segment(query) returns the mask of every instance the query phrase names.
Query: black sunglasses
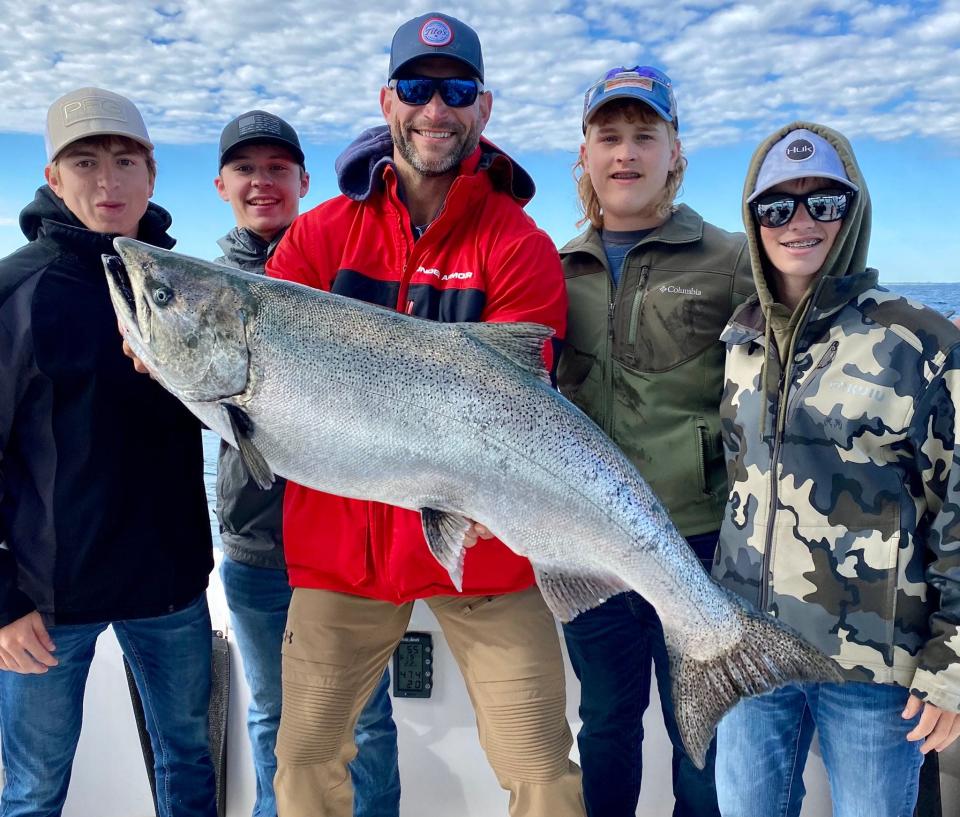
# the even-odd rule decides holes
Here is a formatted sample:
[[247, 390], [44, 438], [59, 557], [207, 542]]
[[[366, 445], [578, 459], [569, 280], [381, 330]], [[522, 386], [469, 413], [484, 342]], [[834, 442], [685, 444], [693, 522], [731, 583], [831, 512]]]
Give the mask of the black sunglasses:
[[412, 77], [392, 80], [389, 86], [395, 89], [400, 100], [406, 104], [414, 106], [426, 105], [432, 98], [435, 92], [439, 91], [442, 100], [447, 106], [455, 108], [467, 107], [473, 104], [482, 90], [482, 85], [474, 78], [456, 78]]
[[772, 228], [782, 227], [789, 223], [797, 211], [798, 204], [802, 203], [813, 220], [821, 222], [833, 222], [843, 219], [855, 194], [852, 190], [831, 189], [833, 190], [821, 190], [802, 195], [796, 195], [788, 193], [770, 193], [762, 195], [751, 203], [752, 211], [761, 226]]

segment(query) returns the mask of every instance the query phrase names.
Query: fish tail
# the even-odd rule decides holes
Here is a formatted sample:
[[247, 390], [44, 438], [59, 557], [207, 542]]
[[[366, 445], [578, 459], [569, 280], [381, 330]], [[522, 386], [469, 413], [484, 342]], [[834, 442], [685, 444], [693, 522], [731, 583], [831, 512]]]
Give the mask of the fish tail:
[[786, 625], [771, 616], [760, 613], [739, 597], [728, 594], [742, 631], [741, 637], [731, 649], [708, 660], [699, 660], [671, 649], [674, 706], [677, 724], [688, 755], [698, 768], [703, 768], [710, 743], [719, 720], [742, 698], [761, 694], [792, 682], [838, 682], [844, 680], [836, 663], [806, 641]]

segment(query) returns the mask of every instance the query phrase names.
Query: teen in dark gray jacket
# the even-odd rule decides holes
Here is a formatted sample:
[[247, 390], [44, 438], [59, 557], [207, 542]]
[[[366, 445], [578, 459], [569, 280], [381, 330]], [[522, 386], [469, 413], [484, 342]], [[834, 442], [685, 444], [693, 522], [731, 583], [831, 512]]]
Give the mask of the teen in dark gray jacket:
[[[224, 550], [221, 574], [251, 696], [248, 723], [257, 781], [256, 817], [276, 817], [277, 809], [272, 783], [276, 768], [275, 745], [281, 710], [281, 646], [291, 594], [285, 567], [282, 540], [282, 511], [285, 481], [279, 478], [270, 489], [261, 490], [250, 476], [237, 450], [221, 442], [218, 465], [217, 510]], [[309, 179], [297, 133], [287, 122], [267, 112], [254, 110], [237, 117], [226, 126], [220, 139], [220, 172], [214, 182], [220, 197], [231, 204], [237, 226], [218, 242], [224, 254], [217, 262], [259, 274], [297, 214], [300, 200], [308, 191]], [[355, 792], [356, 817], [397, 817], [399, 810], [400, 788], [397, 760], [397, 741], [389, 691], [389, 674], [384, 672], [356, 726], [357, 758], [349, 765]]]

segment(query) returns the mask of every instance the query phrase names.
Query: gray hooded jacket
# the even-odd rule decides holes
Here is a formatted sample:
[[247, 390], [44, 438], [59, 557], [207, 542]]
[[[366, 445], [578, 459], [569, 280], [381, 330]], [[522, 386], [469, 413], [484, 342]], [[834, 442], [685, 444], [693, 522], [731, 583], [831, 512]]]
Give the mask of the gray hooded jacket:
[[[216, 510], [225, 554], [235, 560], [252, 566], [276, 569], [285, 569], [282, 541], [282, 510], [285, 481], [279, 477], [270, 489], [262, 491], [251, 477], [237, 450], [221, 441], [218, 461]], [[250, 272], [263, 273], [265, 264], [282, 237], [282, 232], [269, 243], [245, 228], [235, 228], [217, 242], [225, 254], [215, 262]]]

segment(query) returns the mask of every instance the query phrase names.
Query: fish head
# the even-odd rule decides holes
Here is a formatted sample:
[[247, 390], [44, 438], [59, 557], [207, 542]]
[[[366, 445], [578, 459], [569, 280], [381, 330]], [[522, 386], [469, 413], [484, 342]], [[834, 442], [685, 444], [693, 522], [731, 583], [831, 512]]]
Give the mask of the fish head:
[[129, 238], [117, 237], [113, 244], [119, 256], [103, 256], [111, 299], [125, 337], [133, 351], [162, 385], [183, 401], [212, 402], [243, 393], [247, 387], [250, 357], [247, 342], [247, 324], [256, 314], [256, 304], [245, 281], [224, 267], [157, 248]]

